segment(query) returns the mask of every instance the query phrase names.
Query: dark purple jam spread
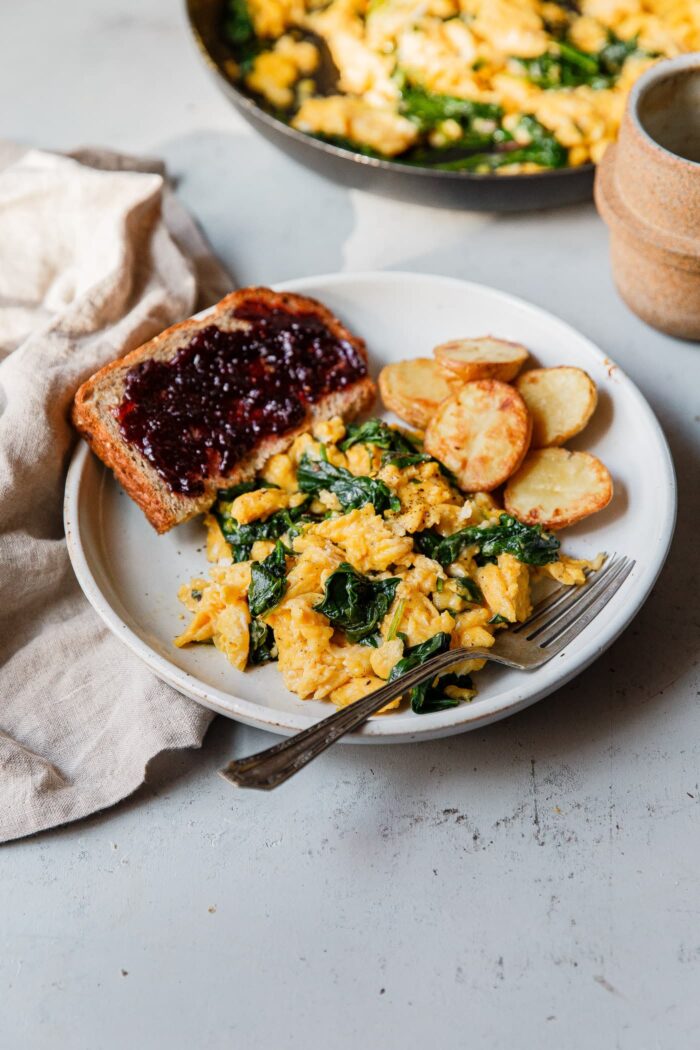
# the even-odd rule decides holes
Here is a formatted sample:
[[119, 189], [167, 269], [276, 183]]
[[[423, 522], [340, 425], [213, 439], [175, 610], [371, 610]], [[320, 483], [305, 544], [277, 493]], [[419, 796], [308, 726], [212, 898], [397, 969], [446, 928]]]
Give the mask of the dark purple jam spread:
[[213, 324], [203, 329], [169, 361], [147, 360], [133, 367], [126, 375], [124, 397], [117, 411], [122, 436], [147, 458], [172, 491], [195, 496], [203, 492], [203, 479], [217, 474], [226, 475], [261, 439], [290, 431], [306, 419], [307, 407], [332, 392], [341, 390], [368, 374], [364, 358], [351, 343], [332, 334], [319, 317], [273, 309], [263, 301], [248, 301], [235, 311], [235, 317], [250, 322], [249, 330], [225, 331]]

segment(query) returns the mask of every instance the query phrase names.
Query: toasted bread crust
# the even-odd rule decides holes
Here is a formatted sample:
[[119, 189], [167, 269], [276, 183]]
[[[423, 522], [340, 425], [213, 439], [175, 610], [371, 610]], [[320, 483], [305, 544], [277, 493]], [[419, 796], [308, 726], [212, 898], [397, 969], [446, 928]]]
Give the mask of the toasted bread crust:
[[301, 426], [285, 434], [264, 439], [226, 475], [205, 480], [203, 494], [193, 497], [172, 492], [141, 452], [122, 440], [112, 409], [121, 402], [126, 373], [140, 362], [153, 357], [168, 359], [189, 342], [196, 332], [213, 324], [227, 324], [231, 327], [244, 324], [232, 318], [232, 312], [249, 299], [298, 315], [312, 315], [318, 318], [336, 338], [346, 340], [368, 361], [364, 342], [349, 332], [329, 310], [315, 299], [265, 288], [255, 287], [236, 290], [225, 297], [202, 320], [189, 319], [172, 326], [135, 350], [105, 366], [83, 383], [76, 394], [72, 410], [73, 424], [99, 458], [111, 469], [126, 492], [142, 509], [155, 529], [162, 533], [206, 510], [213, 502], [218, 488], [251, 477], [271, 455], [285, 450], [298, 435], [308, 429], [314, 421], [337, 415], [350, 419], [370, 406], [376, 395], [375, 385], [368, 375], [351, 386], [330, 394], [309, 407], [309, 417]]

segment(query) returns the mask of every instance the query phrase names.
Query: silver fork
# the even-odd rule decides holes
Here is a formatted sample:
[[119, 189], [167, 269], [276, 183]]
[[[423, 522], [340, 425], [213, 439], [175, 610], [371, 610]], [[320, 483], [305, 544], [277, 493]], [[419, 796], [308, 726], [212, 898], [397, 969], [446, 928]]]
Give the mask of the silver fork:
[[466, 659], [486, 659], [518, 670], [529, 671], [537, 669], [560, 652], [583, 631], [623, 584], [635, 565], [634, 561], [624, 556], [612, 555], [585, 586], [560, 586], [539, 603], [528, 620], [498, 634], [494, 646], [489, 649], [456, 648], [440, 654], [397, 679], [282, 742], [247, 758], [231, 761], [220, 774], [235, 786], [270, 790], [287, 780], [342, 736], [358, 727], [387, 703], [416, 686]]

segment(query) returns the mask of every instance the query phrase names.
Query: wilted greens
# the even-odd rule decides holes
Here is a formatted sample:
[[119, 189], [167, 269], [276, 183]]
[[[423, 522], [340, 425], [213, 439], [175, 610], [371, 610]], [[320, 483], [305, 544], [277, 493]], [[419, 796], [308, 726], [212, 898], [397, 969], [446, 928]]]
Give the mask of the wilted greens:
[[277, 659], [277, 654], [274, 633], [271, 627], [258, 618], [252, 618], [249, 627], [249, 662], [254, 665], [260, 665]]
[[523, 563], [541, 566], [557, 560], [560, 542], [553, 534], [544, 532], [541, 526], [529, 526], [504, 513], [500, 515], [499, 524], [490, 526], [470, 526], [444, 538], [431, 529], [416, 534], [414, 540], [420, 551], [445, 566], [455, 561], [465, 547], [473, 545], [478, 546], [477, 563], [482, 564], [495, 561], [500, 553], [509, 553]]
[[258, 478], [255, 478], [250, 480], [241, 482], [225, 489], [220, 490], [217, 494], [217, 500], [220, 502], [231, 502], [239, 496], [246, 493], [263, 489], [278, 488], [278, 486]]
[[255, 32], [254, 26], [246, 0], [227, 0], [224, 11], [223, 30], [226, 38], [235, 50], [237, 60], [245, 71], [262, 48]]
[[347, 424], [346, 436], [338, 446], [344, 452], [357, 443], [371, 444], [383, 450], [399, 453], [407, 453], [412, 454], [416, 452], [416, 445], [399, 430], [389, 426], [384, 420], [373, 418], [360, 424], [352, 423]]
[[474, 580], [468, 577], [461, 577], [454, 580], [457, 587], [462, 593], [462, 595], [470, 601], [479, 604], [483, 602], [483, 595], [479, 586]]
[[[412, 710], [417, 714], [424, 714], [457, 706], [461, 701], [446, 694], [446, 688], [452, 686], [462, 689], [473, 689], [471, 676], [448, 673], [427, 681], [411, 689], [409, 694]], [[450, 635], [444, 632], [440, 632], [421, 644], [406, 649], [403, 657], [393, 668], [387, 681], [392, 682], [429, 660], [434, 656], [448, 650], [450, 646]]]
[[400, 511], [400, 501], [380, 479], [354, 475], [347, 469], [335, 466], [326, 460], [313, 460], [304, 452], [298, 467], [297, 480], [300, 490], [306, 493], [315, 495], [322, 490], [327, 490], [336, 495], [344, 512], [357, 509], [368, 503], [372, 504], [379, 515], [385, 510]]
[[344, 452], [357, 443], [373, 445], [383, 451], [381, 465], [395, 465], [400, 469], [429, 462], [436, 462], [444, 475], [454, 484], [454, 475], [438, 460], [426, 453], [421, 451], [422, 443], [409, 437], [380, 419], [374, 418], [360, 424], [349, 423], [346, 436], [338, 447]]
[[[425, 642], [406, 649], [403, 658], [395, 664], [389, 676], [388, 682], [392, 682], [429, 660], [433, 656], [450, 648], [450, 635], [445, 632], [439, 632]], [[432, 683], [429, 681], [411, 689], [409, 694], [411, 706], [415, 713], [425, 713], [429, 710], [438, 710], [442, 707], [454, 706], [458, 702], [449, 698], [440, 706], [427, 707], [429, 691]]]
[[636, 37], [625, 42], [611, 32], [607, 44], [596, 53], [584, 52], [565, 40], [559, 41], [554, 49], [536, 57], [512, 59], [526, 74], [530, 81], [544, 89], [554, 89], [587, 85], [595, 89], [609, 88], [616, 82], [628, 57], [639, 50]]
[[298, 535], [301, 525], [319, 520], [317, 516], [308, 513], [308, 500], [296, 507], [280, 510], [264, 519], [241, 525], [230, 514], [229, 498], [223, 501], [219, 498], [213, 509], [213, 513], [219, 524], [223, 534], [231, 549], [233, 559], [237, 562], [249, 559], [253, 545], [257, 540], [275, 540], [287, 533], [291, 537]]
[[[502, 19], [494, 19], [488, 2], [456, 15], [450, 3], [442, 10], [416, 5], [410, 61], [402, 39], [411, 22], [410, 6], [397, 18], [387, 12], [390, 7], [405, 8], [405, 0], [372, 0], [368, 3], [345, 5], [342, 22], [313, 27], [317, 10], [328, 6], [328, 0], [288, 4], [286, 32], [296, 41], [311, 42], [318, 50], [318, 66], [309, 74], [301, 75], [282, 92], [271, 77], [250, 76], [260, 55], [275, 54], [278, 37], [259, 5], [251, 0], [222, 0], [220, 22], [224, 48], [224, 69], [270, 114], [331, 145], [365, 157], [368, 163], [387, 162], [481, 175], [503, 170], [558, 169], [569, 165], [569, 148], [535, 118], [539, 100], [531, 98], [529, 86], [568, 93], [582, 87], [597, 90], [614, 88], [631, 56], [674, 55], [677, 46], [665, 32], [652, 32], [661, 42], [655, 55], [639, 46], [638, 36], [624, 40], [607, 26], [605, 16], [587, 11], [603, 45], [596, 51], [581, 50], [575, 29], [581, 14], [580, 0], [539, 0], [534, 6], [543, 30], [535, 47], [515, 56], [514, 36], [503, 33]], [[368, 61], [380, 64], [391, 78], [391, 104], [379, 106], [397, 119], [396, 136], [382, 133], [373, 118], [375, 80], [357, 93], [346, 92], [338, 41], [346, 35], [367, 52]], [[452, 28], [459, 34], [465, 23], [479, 44], [476, 54], [464, 54], [461, 76], [446, 78], [442, 61], [434, 62], [433, 48], [443, 29], [452, 40]], [[367, 104], [367, 120], [346, 120], [329, 118], [331, 111], [312, 113], [307, 102], [337, 96]], [[672, 30], [674, 0], [667, 0], [668, 11], [640, 11], [634, 30], [644, 40], [650, 27], [659, 23]], [[596, 138], [584, 118], [576, 123], [588, 158]], [[614, 127], [619, 122], [619, 107], [614, 99], [603, 99], [601, 109]], [[523, 87], [522, 95], [505, 86], [509, 83]], [[444, 84], [452, 94], [439, 91]]]
[[401, 113], [413, 121], [424, 132], [432, 129], [447, 119], [455, 120], [461, 124], [465, 130], [465, 134], [475, 134], [487, 143], [492, 139], [490, 135], [479, 135], [473, 131], [474, 118], [499, 122], [504, 110], [498, 105], [474, 101], [432, 92], [417, 85], [410, 85], [403, 87], [399, 109]]
[[248, 601], [250, 612], [253, 617], [261, 616], [279, 603], [287, 590], [286, 567], [286, 551], [284, 545], [278, 540], [272, 553], [261, 562], [254, 562], [251, 567], [251, 581], [248, 593]]
[[449, 696], [446, 692], [447, 687], [455, 687], [461, 689], [473, 690], [473, 683], [470, 675], [460, 675], [452, 673], [440, 676], [434, 681], [417, 688], [422, 691], [421, 695], [412, 700], [412, 709], [417, 713], [422, 714], [441, 710], [459, 705], [461, 700]]
[[501, 128], [498, 138], [492, 142], [492, 151], [486, 152], [477, 151], [465, 156], [434, 164], [438, 169], [456, 171], [493, 171], [509, 165], [532, 163], [548, 168], [559, 168], [565, 166], [568, 160], [568, 151], [533, 115], [524, 115], [519, 119], [517, 131], [526, 133], [530, 141], [521, 145], [514, 135]]
[[326, 579], [324, 599], [313, 608], [325, 615], [335, 627], [343, 630], [350, 642], [359, 642], [374, 635], [393, 602], [400, 578], [373, 580], [354, 569], [349, 563], [344, 562]]

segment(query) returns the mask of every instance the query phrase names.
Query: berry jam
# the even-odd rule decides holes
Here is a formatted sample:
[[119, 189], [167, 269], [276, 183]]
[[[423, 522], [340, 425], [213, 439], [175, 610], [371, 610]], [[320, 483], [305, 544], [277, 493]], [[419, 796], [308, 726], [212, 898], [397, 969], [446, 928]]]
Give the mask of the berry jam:
[[193, 497], [204, 492], [203, 480], [214, 475], [228, 475], [239, 461], [262, 439], [294, 430], [307, 418], [307, 408], [331, 392], [339, 391], [367, 375], [365, 359], [351, 343], [334, 335], [315, 314], [291, 313], [254, 300], [235, 309], [235, 316], [250, 323], [247, 330], [225, 331], [213, 324], [199, 331], [190, 342], [167, 361], [149, 359], [131, 368], [125, 377], [125, 392], [117, 413], [123, 439], [140, 450], [172, 491]]

